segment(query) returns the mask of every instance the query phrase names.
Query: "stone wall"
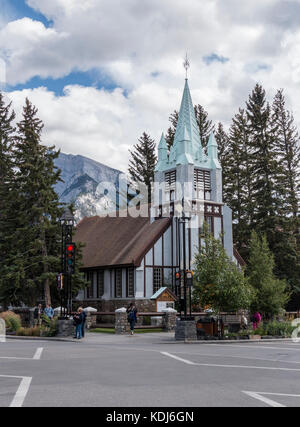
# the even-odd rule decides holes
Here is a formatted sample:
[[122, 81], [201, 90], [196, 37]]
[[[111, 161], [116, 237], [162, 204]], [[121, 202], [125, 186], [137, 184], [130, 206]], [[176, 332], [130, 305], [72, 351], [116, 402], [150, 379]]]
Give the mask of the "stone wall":
[[[118, 309], [123, 307], [127, 308], [131, 302], [136, 305], [138, 312], [155, 312], [155, 301], [148, 299], [117, 299], [107, 300], [89, 299], [85, 300], [77, 301], [75, 309], [76, 308], [80, 306], [84, 308], [90, 306], [94, 307], [100, 312], [114, 312]], [[109, 323], [111, 322], [106, 322]]]

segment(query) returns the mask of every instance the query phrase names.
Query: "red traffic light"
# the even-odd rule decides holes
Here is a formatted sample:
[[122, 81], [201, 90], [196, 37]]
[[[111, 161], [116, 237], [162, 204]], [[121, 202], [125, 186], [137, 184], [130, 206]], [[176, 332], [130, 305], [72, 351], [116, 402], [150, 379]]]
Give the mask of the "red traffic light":
[[67, 247], [67, 251], [70, 252], [74, 252], [75, 246], [74, 244], [68, 244]]
[[180, 273], [178, 272], [176, 272], [176, 277], [175, 275], [177, 281], [178, 280], [180, 279]]

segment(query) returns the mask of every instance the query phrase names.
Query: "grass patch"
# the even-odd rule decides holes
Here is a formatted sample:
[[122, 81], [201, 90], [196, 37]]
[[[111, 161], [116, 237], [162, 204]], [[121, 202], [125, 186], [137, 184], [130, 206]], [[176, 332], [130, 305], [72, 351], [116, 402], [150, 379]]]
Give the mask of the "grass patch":
[[[89, 332], [96, 333], [108, 333], [113, 334], [115, 333], [115, 329], [113, 328], [96, 328], [94, 329], [90, 329]], [[150, 333], [159, 332], [163, 332], [163, 329], [135, 329], [135, 333]]]

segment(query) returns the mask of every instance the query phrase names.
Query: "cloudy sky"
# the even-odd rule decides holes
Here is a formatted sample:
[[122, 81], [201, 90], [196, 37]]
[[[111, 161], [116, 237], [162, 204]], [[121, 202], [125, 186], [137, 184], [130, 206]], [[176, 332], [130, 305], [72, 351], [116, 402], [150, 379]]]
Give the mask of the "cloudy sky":
[[169, 114], [180, 106], [185, 74], [182, 64], [187, 50], [191, 63], [189, 81], [193, 102], [202, 104], [214, 122], [222, 121], [227, 126], [239, 107], [243, 106], [256, 81], [264, 85], [270, 101], [278, 88], [284, 88], [288, 106], [293, 112], [298, 123], [300, 122], [300, 0], [87, 0], [0, 0], [0, 84], [19, 116], [26, 96], [36, 105], [45, 124], [44, 143], [50, 145], [54, 144], [64, 152], [84, 155], [121, 170], [127, 170], [128, 150], [145, 130], [158, 142], [162, 131], [167, 131]]

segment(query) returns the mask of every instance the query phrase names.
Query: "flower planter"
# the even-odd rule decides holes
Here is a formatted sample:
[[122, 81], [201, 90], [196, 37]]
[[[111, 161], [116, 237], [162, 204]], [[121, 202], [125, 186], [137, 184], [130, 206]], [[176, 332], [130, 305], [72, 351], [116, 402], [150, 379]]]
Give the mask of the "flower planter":
[[261, 338], [261, 336], [259, 335], [250, 335], [250, 340], [260, 340]]

